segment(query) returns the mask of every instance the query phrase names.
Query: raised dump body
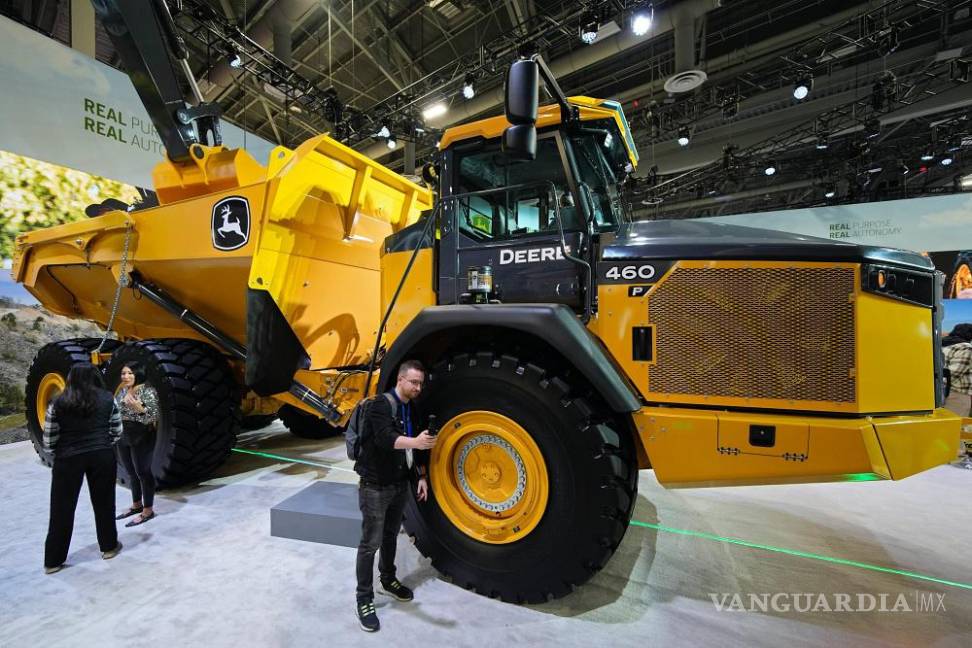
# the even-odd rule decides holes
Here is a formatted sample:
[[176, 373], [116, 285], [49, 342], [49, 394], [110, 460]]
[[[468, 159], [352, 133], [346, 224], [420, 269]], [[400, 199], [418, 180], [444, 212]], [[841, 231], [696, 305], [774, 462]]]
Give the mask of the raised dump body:
[[[431, 208], [431, 192], [322, 134], [305, 142], [294, 151], [279, 146], [272, 153], [268, 168], [258, 164], [244, 151], [198, 148], [203, 155], [189, 171], [164, 161], [155, 172], [158, 207], [130, 212], [114, 211], [92, 219], [24, 234], [18, 238], [12, 274], [47, 308], [59, 314], [91, 320], [105, 326], [109, 321], [122, 269], [159, 288], [243, 346], [247, 345], [246, 287], [269, 292], [306, 351], [314, 368], [359, 364], [369, 361], [381, 315], [380, 247], [387, 236], [416, 221], [421, 211]], [[124, 339], [169, 338], [206, 338], [133, 290], [122, 290], [113, 329]]]

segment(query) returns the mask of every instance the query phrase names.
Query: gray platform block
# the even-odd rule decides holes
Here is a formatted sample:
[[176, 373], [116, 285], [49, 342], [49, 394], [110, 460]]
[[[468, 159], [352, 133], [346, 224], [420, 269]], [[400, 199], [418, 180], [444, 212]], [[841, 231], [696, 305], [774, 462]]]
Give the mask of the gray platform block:
[[360, 538], [361, 526], [361, 516], [358, 504], [358, 488], [356, 484], [349, 484], [318, 481], [273, 507], [271, 511], [271, 536], [357, 548]]

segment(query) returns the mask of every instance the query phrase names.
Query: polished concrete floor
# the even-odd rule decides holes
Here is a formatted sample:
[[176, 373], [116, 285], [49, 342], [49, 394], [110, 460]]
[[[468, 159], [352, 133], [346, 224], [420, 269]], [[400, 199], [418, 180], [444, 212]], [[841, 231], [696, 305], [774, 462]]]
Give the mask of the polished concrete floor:
[[[416, 590], [416, 602], [407, 605], [378, 597], [382, 631], [377, 637], [359, 631], [353, 611], [354, 550], [270, 537], [269, 508], [316, 480], [355, 481], [340, 439], [311, 443], [292, 438], [277, 425], [241, 438], [241, 447], [309, 461], [315, 466], [236, 452], [216, 477], [195, 488], [162, 493], [157, 502], [158, 517], [140, 528], [119, 531], [126, 548], [114, 561], [100, 560], [85, 490], [67, 568], [53, 576], [42, 573], [42, 553], [48, 507], [49, 474], [26, 441], [0, 447], [0, 646], [194, 646], [445, 645], [665, 646], [670, 645], [766, 646], [972, 646], [972, 472], [944, 466], [896, 484], [884, 482], [665, 491], [648, 471], [641, 474], [635, 520], [650, 526], [632, 526], [610, 564], [589, 583], [566, 598], [540, 605], [516, 606], [481, 597], [443, 581], [401, 535], [398, 576]], [[835, 611], [846, 593], [852, 609], [878, 607], [873, 611]], [[865, 565], [911, 572], [912, 576], [869, 569]], [[126, 501], [128, 491], [118, 488], [119, 503]], [[760, 600], [770, 601], [766, 612], [757, 607]]]

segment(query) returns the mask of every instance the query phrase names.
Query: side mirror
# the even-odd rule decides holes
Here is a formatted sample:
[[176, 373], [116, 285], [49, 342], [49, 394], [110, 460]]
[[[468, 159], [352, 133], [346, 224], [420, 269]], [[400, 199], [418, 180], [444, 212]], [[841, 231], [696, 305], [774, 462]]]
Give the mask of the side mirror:
[[532, 160], [536, 158], [536, 124], [539, 101], [539, 64], [533, 60], [519, 60], [512, 64], [506, 79], [505, 96], [505, 111], [507, 121], [511, 124], [503, 134], [503, 150], [518, 158]]
[[502, 150], [512, 155], [513, 157], [532, 161], [536, 159], [537, 139], [537, 135], [536, 126], [532, 125], [512, 125], [506, 128], [503, 134], [502, 145]]

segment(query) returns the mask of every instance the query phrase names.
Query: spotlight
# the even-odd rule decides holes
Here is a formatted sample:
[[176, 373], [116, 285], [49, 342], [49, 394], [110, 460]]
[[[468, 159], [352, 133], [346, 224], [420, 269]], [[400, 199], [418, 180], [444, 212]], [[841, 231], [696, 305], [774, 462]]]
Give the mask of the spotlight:
[[687, 126], [683, 126], [679, 128], [677, 141], [680, 146], [684, 147], [689, 145], [690, 141], [690, 131]]
[[465, 80], [464, 84], [462, 88], [462, 93], [465, 99], [469, 100], [475, 97], [475, 90], [473, 82], [473, 77], [470, 75], [468, 75]]
[[881, 164], [877, 162], [872, 162], [867, 165], [867, 172], [871, 174], [876, 174], [882, 172], [883, 168]]
[[813, 85], [813, 80], [811, 76], [807, 75], [798, 79], [793, 88], [793, 97], [798, 100], [804, 100], [809, 94]]
[[381, 128], [377, 131], [376, 136], [382, 138], [386, 138], [390, 137], [391, 133], [389, 128], [387, 124], [382, 124]]
[[582, 23], [580, 31], [580, 38], [582, 42], [588, 45], [592, 44], [597, 38], [599, 25], [597, 15], [591, 11], [585, 17]]
[[902, 175], [908, 175], [910, 172], [910, 167], [902, 161], [899, 161], [899, 163], [898, 167], [901, 174]]
[[632, 32], [637, 36], [644, 36], [650, 28], [652, 23], [652, 14], [647, 10], [635, 13], [632, 19], [631, 26]]
[[864, 128], [865, 135], [868, 139], [872, 139], [880, 135], [881, 127], [880, 121], [876, 118], [872, 118], [865, 121]]
[[827, 135], [823, 133], [822, 134], [818, 134], [816, 144], [816, 149], [821, 150], [825, 150], [829, 148], [829, 139]]
[[394, 135], [390, 135], [387, 139], [387, 140], [386, 144], [389, 149], [394, 150], [397, 146], [397, 141]]
[[935, 153], [931, 148], [927, 148], [919, 158], [923, 161], [932, 161], [935, 157]]
[[227, 61], [228, 65], [234, 69], [238, 69], [242, 67], [242, 59], [239, 53], [234, 51], [231, 55], [228, 56]]
[[955, 152], [961, 149], [962, 145], [962, 136], [954, 135], [948, 138], [947, 145], [947, 150], [950, 152]]
[[424, 119], [429, 120], [444, 115], [448, 109], [445, 103], [439, 102], [425, 108], [422, 114]]
[[833, 183], [830, 183], [825, 186], [824, 196], [829, 199], [834, 198], [837, 192], [836, 187]]
[[945, 154], [940, 161], [941, 166], [947, 166], [951, 165], [953, 161], [953, 157], [949, 154]]
[[764, 174], [767, 176], [773, 176], [777, 171], [777, 166], [773, 161], [767, 164], [764, 170]]

